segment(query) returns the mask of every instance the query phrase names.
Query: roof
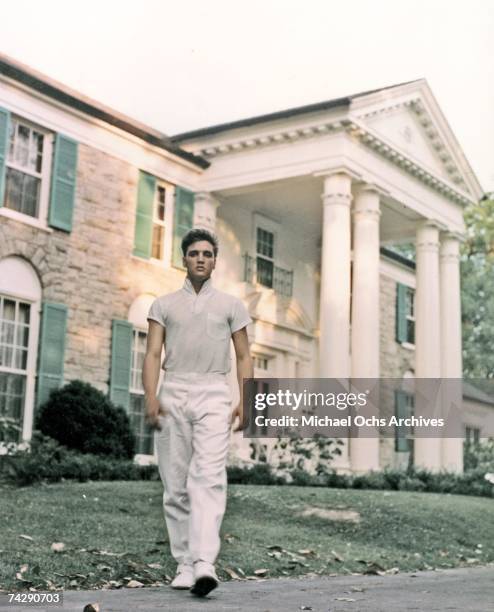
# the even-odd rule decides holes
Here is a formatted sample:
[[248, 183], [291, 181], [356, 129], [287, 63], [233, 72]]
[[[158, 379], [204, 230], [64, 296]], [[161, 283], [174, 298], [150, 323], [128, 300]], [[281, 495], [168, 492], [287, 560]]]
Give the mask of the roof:
[[[494, 406], [494, 397], [485, 392], [476, 386], [466, 381], [463, 381], [463, 398], [469, 399]], [[494, 385], [491, 385], [493, 388], [494, 390]]]
[[206, 159], [182, 149], [166, 135], [136, 120], [116, 111], [45, 75], [5, 55], [0, 53], [0, 74], [25, 85], [34, 90], [50, 98], [107, 123], [135, 136], [150, 144], [162, 149], [203, 169], [207, 168], [210, 164]]
[[417, 269], [416, 268], [416, 263], [412, 260], [398, 253], [391, 248], [381, 247], [379, 252], [384, 256], [397, 262], [413, 270]]
[[377, 89], [361, 92], [347, 96], [308, 105], [301, 106], [275, 112], [211, 126], [177, 134], [171, 137], [172, 142], [177, 142], [210, 135], [226, 131], [287, 118], [310, 113], [318, 112], [340, 107], [346, 107], [350, 105], [353, 99], [394, 88], [418, 81], [423, 79], [419, 79]]

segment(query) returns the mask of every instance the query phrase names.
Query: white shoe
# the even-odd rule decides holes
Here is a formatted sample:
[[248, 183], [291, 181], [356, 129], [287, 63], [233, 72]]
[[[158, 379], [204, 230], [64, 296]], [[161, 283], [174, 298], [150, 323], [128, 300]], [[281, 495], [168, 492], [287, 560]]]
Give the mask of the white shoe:
[[193, 586], [194, 582], [194, 578], [193, 569], [192, 565], [186, 564], [179, 564], [177, 568], [176, 575], [171, 584], [171, 588], [178, 589], [189, 589]]
[[219, 580], [216, 574], [214, 566], [211, 563], [202, 561], [198, 561], [194, 563], [194, 584], [190, 590], [192, 594], [203, 597], [218, 586]]

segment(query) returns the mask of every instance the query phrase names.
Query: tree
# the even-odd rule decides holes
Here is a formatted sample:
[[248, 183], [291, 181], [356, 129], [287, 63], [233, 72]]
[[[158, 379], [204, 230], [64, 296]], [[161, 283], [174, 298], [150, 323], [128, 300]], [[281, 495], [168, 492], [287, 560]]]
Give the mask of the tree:
[[494, 215], [494, 194], [490, 194], [476, 204], [465, 210], [465, 222], [467, 229], [466, 239], [462, 246], [461, 263], [462, 307], [463, 359], [463, 371], [466, 378], [484, 378], [494, 379]]

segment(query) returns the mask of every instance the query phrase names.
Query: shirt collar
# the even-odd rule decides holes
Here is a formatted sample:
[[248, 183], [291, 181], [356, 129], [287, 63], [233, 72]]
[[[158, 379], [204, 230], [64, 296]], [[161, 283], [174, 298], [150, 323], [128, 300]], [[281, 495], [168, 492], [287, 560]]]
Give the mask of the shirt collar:
[[185, 291], [194, 295], [204, 295], [208, 293], [213, 289], [211, 277], [204, 282], [198, 294], [196, 292], [189, 278], [186, 276], [183, 287]]

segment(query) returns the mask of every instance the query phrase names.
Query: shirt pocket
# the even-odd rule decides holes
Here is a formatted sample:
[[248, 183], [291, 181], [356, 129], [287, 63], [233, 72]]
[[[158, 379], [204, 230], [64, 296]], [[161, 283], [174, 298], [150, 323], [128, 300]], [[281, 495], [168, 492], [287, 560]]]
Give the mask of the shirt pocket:
[[229, 327], [224, 319], [214, 314], [208, 313], [207, 318], [207, 323], [206, 327], [207, 331], [207, 335], [211, 338], [217, 340], [223, 340], [228, 338]]

